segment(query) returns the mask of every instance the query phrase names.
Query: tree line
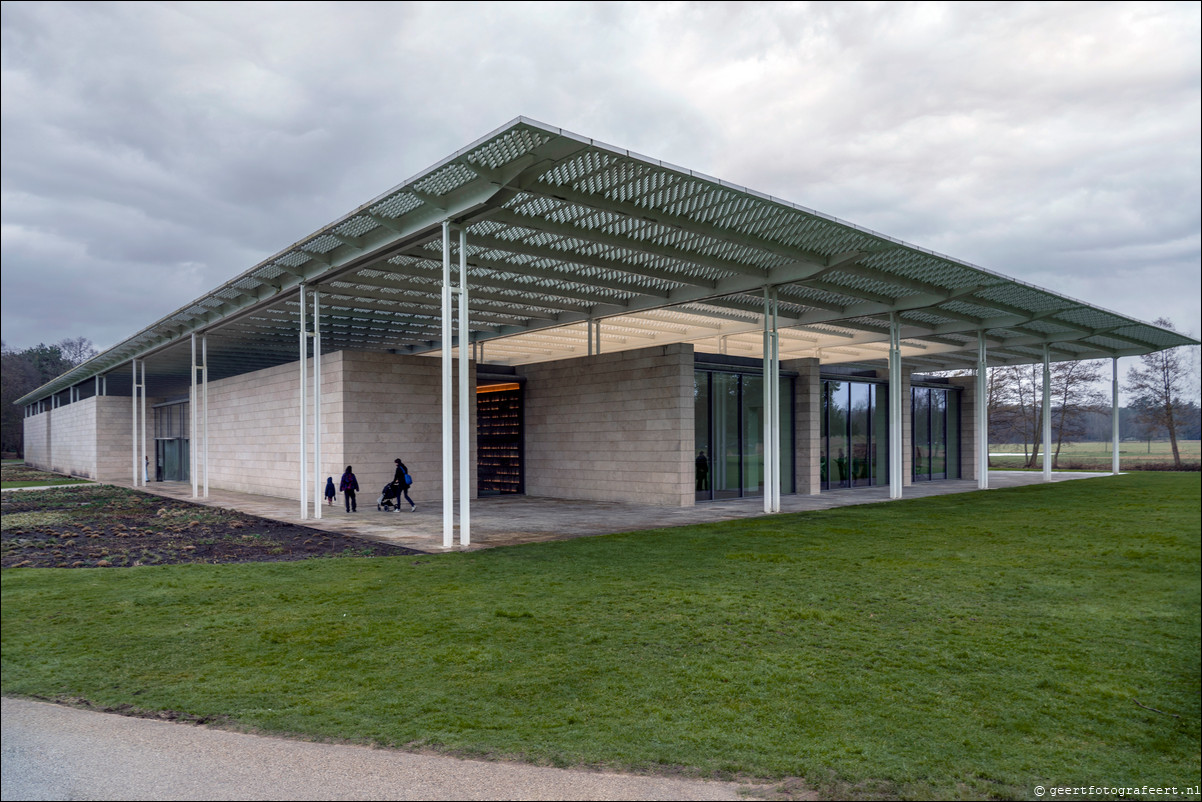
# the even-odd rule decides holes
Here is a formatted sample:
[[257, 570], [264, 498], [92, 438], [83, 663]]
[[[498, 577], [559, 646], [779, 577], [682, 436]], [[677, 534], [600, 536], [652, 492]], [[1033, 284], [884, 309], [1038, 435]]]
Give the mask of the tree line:
[[65, 339], [51, 345], [42, 344], [22, 350], [14, 350], [0, 340], [0, 452], [24, 456], [23, 428], [24, 408], [14, 405], [14, 401], [98, 354], [90, 339], [78, 337]]
[[[1178, 440], [1202, 439], [1199, 405], [1190, 397], [1196, 389], [1196, 349], [1180, 347], [1141, 356], [1140, 364], [1129, 369], [1122, 388], [1129, 396], [1128, 406], [1120, 410], [1120, 430], [1124, 436], [1146, 440], [1169, 438], [1175, 468], [1182, 468]], [[1050, 366], [1050, 409], [1052, 440], [1048, 450], [1056, 467], [1062, 447], [1077, 441], [1111, 439], [1112, 401], [1098, 386], [1108, 382], [1107, 360], [1057, 362]], [[989, 439], [994, 444], [1023, 444], [1027, 468], [1038, 468], [1043, 438], [1043, 367], [1038, 364], [993, 368], [988, 375]], [[1169, 320], [1160, 318], [1154, 324], [1166, 328], [1174, 328]]]

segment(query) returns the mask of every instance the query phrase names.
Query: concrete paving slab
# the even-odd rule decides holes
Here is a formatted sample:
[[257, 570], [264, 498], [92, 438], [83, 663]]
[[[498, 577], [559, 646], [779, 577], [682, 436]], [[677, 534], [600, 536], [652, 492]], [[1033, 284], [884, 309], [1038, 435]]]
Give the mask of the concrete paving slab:
[[[748, 518], [765, 515], [761, 497], [701, 503], [691, 507], [669, 507], [522, 496], [497, 496], [472, 500], [471, 550], [567, 539], [643, 529], [653, 529]], [[239, 511], [247, 514], [434, 553], [444, 550], [441, 502], [426, 504], [417, 496], [417, 512], [384, 512], [375, 510], [375, 500], [361, 495], [359, 512], [347, 513], [340, 503], [322, 507], [322, 518], [301, 518], [299, 501], [212, 489], [207, 499], [192, 499], [189, 483], [161, 482], [138, 488], [148, 493]], [[800, 512], [890, 501], [888, 486], [831, 491], [816, 495], [783, 495], [782, 512]], [[951, 480], [911, 485], [904, 490], [905, 499], [978, 491], [976, 480]], [[993, 471], [989, 478], [990, 490], [1044, 483], [1041, 471]], [[1107, 473], [1053, 472], [1053, 483], [1112, 475]], [[455, 538], [458, 544], [458, 514]], [[450, 550], [465, 550], [457, 544]]]

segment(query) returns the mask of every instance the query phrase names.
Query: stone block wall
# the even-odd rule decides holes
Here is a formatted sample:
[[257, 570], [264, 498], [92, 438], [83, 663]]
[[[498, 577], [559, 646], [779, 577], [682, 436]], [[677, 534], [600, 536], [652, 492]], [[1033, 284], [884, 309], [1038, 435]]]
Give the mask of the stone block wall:
[[51, 429], [50, 470], [61, 473], [92, 479], [96, 478], [97, 447], [95, 398], [64, 405], [51, 411]]
[[691, 344], [678, 344], [522, 366], [518, 372], [525, 374], [525, 478], [527, 495], [691, 507], [695, 501], [693, 452], [694, 430], [693, 382], [695, 369]]
[[[132, 478], [132, 447], [130, 436], [132, 429], [131, 399], [127, 396], [92, 396], [24, 419], [26, 463], [39, 469], [104, 481], [127, 481]], [[153, 437], [152, 400], [147, 400], [147, 448], [153, 461]]]
[[[95, 416], [96, 438], [96, 478], [103, 481], [130, 481], [132, 477], [132, 445], [131, 441], [132, 419], [130, 397], [110, 396], [101, 396], [93, 399], [96, 404]], [[150, 456], [153, 475], [154, 453], [153, 427], [154, 419], [153, 401], [148, 399], [146, 406], [147, 415], [146, 454], [142, 457]]]
[[795, 415], [795, 461], [796, 493], [801, 494], [817, 494], [821, 492], [821, 446], [820, 441], [822, 404], [819, 359], [808, 358], [781, 362], [781, 369], [796, 372], [794, 405]]
[[[347, 463], [353, 465], [361, 487], [360, 499], [374, 504], [382, 488], [393, 479], [396, 458], [402, 459], [414, 480], [409, 495], [417, 505], [441, 507], [443, 490], [442, 473], [442, 441], [441, 360], [437, 358], [348, 351], [341, 353], [341, 412], [327, 422], [344, 430], [343, 461], [335, 480]], [[469, 451], [472, 497], [476, 496], [475, 363], [469, 363]], [[455, 359], [452, 379], [454, 452], [454, 492], [458, 490], [458, 450], [459, 444], [458, 399], [459, 360]]]
[[[284, 498], [299, 498], [300, 421], [299, 414], [299, 362], [294, 362], [208, 383], [208, 450], [210, 487]], [[337, 418], [341, 397], [337, 390], [339, 354], [327, 354], [322, 357], [322, 484], [328, 475], [340, 476], [344, 464], [339, 429], [330, 422]], [[306, 402], [307, 411], [305, 424], [307, 481], [308, 493], [312, 494], [312, 397], [310, 389]], [[198, 456], [203, 452], [203, 429], [198, 426], [198, 442], [189, 445]], [[310, 357], [307, 368], [309, 383], [313, 378], [313, 361]]]
[[25, 417], [23, 421], [24, 432], [23, 437], [25, 463], [33, 467], [44, 470], [50, 470], [51, 448], [50, 438], [51, 422], [51, 412], [48, 411]]

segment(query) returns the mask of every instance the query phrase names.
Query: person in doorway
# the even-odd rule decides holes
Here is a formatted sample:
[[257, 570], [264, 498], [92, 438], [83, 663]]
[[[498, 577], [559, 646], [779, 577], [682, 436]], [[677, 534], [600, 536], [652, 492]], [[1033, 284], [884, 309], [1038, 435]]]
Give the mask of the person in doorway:
[[340, 489], [344, 496], [346, 512], [352, 513], [357, 511], [356, 494], [359, 489], [359, 485], [350, 465], [349, 464], [341, 478]]
[[709, 462], [704, 450], [701, 450], [696, 460], [696, 491], [705, 491], [709, 489]]
[[408, 494], [408, 490], [411, 486], [411, 477], [406, 467], [400, 458], [394, 460], [396, 467], [393, 482], [397, 489], [397, 511], [400, 511], [400, 500], [402, 496], [410, 505], [411, 512], [415, 511], [416, 506]]
[[329, 506], [334, 506], [336, 495], [336, 488], [332, 477], [328, 477], [324, 492], [325, 497]]

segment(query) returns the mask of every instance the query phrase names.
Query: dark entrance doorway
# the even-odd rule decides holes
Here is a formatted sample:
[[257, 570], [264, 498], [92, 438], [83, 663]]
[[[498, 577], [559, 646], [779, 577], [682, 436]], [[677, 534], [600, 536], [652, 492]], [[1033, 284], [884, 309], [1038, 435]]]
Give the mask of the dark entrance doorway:
[[478, 496], [487, 496], [524, 493], [522, 389], [520, 383], [511, 382], [477, 386], [477, 456]]
[[188, 481], [190, 477], [189, 468], [189, 435], [190, 407], [188, 402], [179, 400], [156, 405], [154, 410], [155, 463], [154, 481]]

